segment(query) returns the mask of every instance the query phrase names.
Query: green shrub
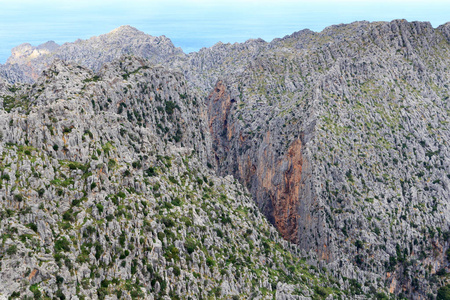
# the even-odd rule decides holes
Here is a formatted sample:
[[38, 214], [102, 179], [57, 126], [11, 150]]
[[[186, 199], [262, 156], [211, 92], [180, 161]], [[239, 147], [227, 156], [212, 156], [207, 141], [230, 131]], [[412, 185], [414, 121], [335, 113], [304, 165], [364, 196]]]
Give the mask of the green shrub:
[[444, 241], [450, 241], [450, 231], [445, 231], [444, 233], [443, 231], [443, 235], [442, 233]]
[[329, 295], [328, 294], [328, 293], [324, 287], [319, 286], [315, 286], [314, 289], [315, 293], [321, 297], [324, 298]]
[[375, 234], [380, 235], [380, 228], [379, 227], [375, 227], [374, 232]]
[[441, 287], [438, 291], [436, 300], [450, 300], [450, 285], [448, 285]]
[[145, 171], [145, 175], [149, 176], [149, 177], [157, 175], [156, 174], [156, 167], [150, 167]]
[[14, 244], [14, 245], [9, 246], [7, 250], [6, 251], [7, 254], [9, 255], [13, 255], [17, 253], [17, 245]]
[[38, 196], [41, 197], [44, 195], [45, 191], [45, 189], [44, 188], [40, 188], [37, 192], [38, 192]]
[[85, 83], [92, 82], [96, 82], [100, 80], [100, 77], [97, 75], [96, 75], [91, 78], [87, 78], [82, 81]]
[[223, 232], [219, 229], [214, 229], [216, 232], [218, 237], [223, 238]]
[[63, 187], [69, 187], [67, 186], [72, 185], [74, 184], [74, 180], [72, 178], [68, 178], [66, 179], [62, 182], [61, 183], [60, 185]]
[[389, 300], [389, 298], [385, 293], [381, 292], [380, 292], [375, 295], [375, 296], [377, 300]]
[[26, 223], [26, 227], [36, 232], [37, 232], [38, 229], [36, 224], [32, 223], [28, 223], [27, 225]]
[[95, 256], [97, 260], [99, 260], [104, 251], [100, 243], [98, 242], [97, 242], [94, 244], [95, 248]]
[[175, 102], [171, 101], [165, 101], [165, 110], [169, 115], [173, 114], [174, 110], [175, 109], [179, 109], [179, 107]]
[[168, 217], [163, 217], [161, 220], [162, 223], [168, 228], [175, 226], [175, 224], [174, 220]]
[[20, 292], [14, 291], [9, 298], [9, 299], [13, 299], [21, 297], [20, 296]]
[[122, 247], [125, 247], [126, 237], [125, 238], [125, 234], [123, 231], [122, 233], [119, 237], [119, 242]]
[[34, 299], [40, 299], [42, 295], [41, 290], [40, 292], [38, 284], [34, 284], [29, 287], [29, 290], [33, 293]]
[[72, 128], [68, 127], [64, 127], [63, 132], [64, 133], [68, 133], [72, 132]]
[[445, 268], [442, 268], [438, 270], [435, 274], [438, 276], [445, 276], [447, 274]]
[[221, 222], [224, 224], [232, 224], [232, 221], [230, 217], [228, 216], [221, 216]]
[[113, 147], [111, 143], [109, 142], [106, 143], [106, 144], [102, 146], [102, 149], [104, 153], [108, 155], [111, 150]]
[[115, 167], [116, 165], [116, 161], [112, 159], [111, 158], [108, 162], [108, 168], [111, 169]]
[[59, 289], [56, 291], [56, 297], [57, 297], [61, 300], [65, 300], [66, 298], [66, 297], [62, 291], [63, 290]]
[[91, 138], [89, 139], [93, 139], [93, 135], [91, 131], [89, 130], [85, 130], [84, 132], [85, 136], [86, 134]]
[[186, 249], [189, 254], [191, 254], [196, 250], [197, 246], [197, 245], [194, 239], [189, 238], [187, 239], [186, 240], [185, 244], [184, 244]]
[[173, 272], [175, 276], [179, 276], [181, 273], [180, 268], [178, 266], [174, 266], [173, 268]]
[[171, 183], [178, 184], [178, 182], [176, 178], [172, 176], [169, 176], [169, 180]]
[[184, 224], [188, 227], [192, 226], [192, 222], [191, 218], [185, 216], [181, 216], [183, 217], [180, 217], [180, 221], [184, 223], [186, 223]]
[[364, 244], [363, 243], [361, 240], [357, 240], [355, 243], [356, 248], [358, 249], [362, 249]]
[[170, 245], [166, 250], [164, 254], [164, 256], [167, 260], [174, 259], [172, 260], [177, 261], [179, 258], [178, 253], [179, 255], [179, 250], [174, 245]]
[[54, 248], [56, 252], [64, 251], [66, 252], [70, 251], [70, 242], [64, 237], [61, 238], [55, 241], [55, 243]]
[[206, 264], [210, 267], [214, 266], [216, 263], [212, 257], [208, 256], [206, 260]]
[[158, 231], [157, 236], [160, 241], [163, 241], [165, 236], [164, 232], [159, 232]]
[[72, 202], [72, 206], [78, 206], [81, 202], [83, 198], [79, 199], [74, 199]]
[[75, 217], [73, 215], [73, 211], [70, 209], [66, 211], [63, 215], [63, 220], [71, 222], [75, 221]]
[[104, 210], [104, 206], [102, 204], [98, 203], [97, 202], [96, 206], [98, 210], [99, 214], [102, 214]]
[[131, 274], [133, 275], [137, 273], [137, 263], [136, 259], [133, 259], [132, 263], [131, 264]]
[[171, 203], [175, 206], [181, 206], [182, 204], [182, 202], [179, 197], [175, 197], [177, 198], [172, 199]]
[[68, 165], [68, 166], [70, 170], [74, 170], [78, 169], [84, 171], [82, 172], [86, 172], [89, 167], [88, 165], [85, 165], [79, 162], [70, 162]]

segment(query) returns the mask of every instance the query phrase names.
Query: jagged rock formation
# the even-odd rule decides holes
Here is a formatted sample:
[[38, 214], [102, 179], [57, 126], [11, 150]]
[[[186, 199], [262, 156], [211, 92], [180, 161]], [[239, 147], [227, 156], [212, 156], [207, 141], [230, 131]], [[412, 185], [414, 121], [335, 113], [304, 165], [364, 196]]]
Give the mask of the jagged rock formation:
[[23, 44], [12, 49], [12, 53], [5, 65], [0, 68], [0, 75], [3, 75], [1, 69], [7, 70], [11, 68], [20, 70], [20, 73], [15, 72], [15, 76], [5, 71], [4, 77], [11, 83], [20, 82], [25, 82], [32, 83], [38, 78], [43, 70], [50, 66], [55, 59], [59, 59], [92, 69], [92, 70], [97, 71], [106, 63], [125, 55], [131, 54], [148, 59], [154, 64], [162, 64], [179, 57], [184, 57], [185, 55], [180, 48], [176, 48], [169, 39], [164, 36], [156, 37], [151, 36], [144, 33], [131, 26], [122, 26], [109, 33], [91, 38], [87, 40], [78, 40], [72, 43], [66, 43], [60, 46], [53, 42], [48, 42], [33, 48], [30, 44]]
[[0, 196], [2, 200], [0, 225], [2, 236], [0, 297], [18, 298], [123, 299], [189, 298], [209, 297], [228, 298], [248, 297], [264, 299], [309, 299], [314, 295], [340, 294], [350, 282], [337, 282], [321, 270], [307, 265], [297, 257], [300, 251], [281, 238], [259, 211], [245, 189], [231, 177], [218, 177], [206, 166], [208, 135], [202, 133], [204, 104], [190, 91], [182, 74], [155, 67], [142, 59], [128, 57], [106, 65], [96, 74], [85, 68], [57, 61], [32, 85], [1, 86], [2, 106], [0, 113]]
[[[59, 77], [61, 72], [53, 66], [45, 74], [25, 95], [17, 91], [22, 85], [5, 85], [0, 91], [5, 112], [18, 111], [21, 105], [26, 112], [30, 105], [50, 105], [53, 98], [90, 99], [96, 116], [103, 113], [122, 116], [138, 128], [145, 128], [159, 138], [156, 144], [169, 143], [195, 149], [198, 166], [206, 164], [217, 171], [218, 176], [232, 175], [248, 189], [260, 210], [284, 238], [294, 243], [309, 255], [309, 262], [325, 266], [353, 293], [373, 293], [384, 290], [413, 299], [435, 296], [439, 287], [447, 284], [445, 275], [449, 270], [450, 200], [449, 108], [450, 22], [434, 29], [429, 23], [396, 20], [391, 22], [358, 22], [330, 27], [319, 33], [303, 30], [269, 43], [259, 39], [239, 44], [217, 44], [186, 56], [165, 38], [158, 45], [152, 37], [127, 26], [100, 37], [55, 47], [27, 48], [28, 54], [15, 55], [0, 71], [9, 82], [33, 80], [30, 70], [42, 70], [55, 58], [71, 61], [97, 71], [96, 75], [81, 67], [75, 81], [72, 76]], [[169, 71], [161, 81], [145, 69], [158, 70], [140, 59], [113, 60], [125, 52], [180, 71]], [[281, 298], [296, 287], [280, 284], [275, 294]], [[135, 146], [141, 138], [127, 142]], [[31, 54], [50, 51], [46, 56]], [[11, 72], [12, 65], [19, 72]], [[200, 166], [199, 173], [206, 174]]]
[[26, 66], [20, 66], [16, 64], [14, 65], [1, 65], [0, 63], [0, 80], [12, 83], [16, 82], [20, 83], [21, 82], [31, 82], [24, 74], [24, 69], [26, 70], [30, 69]]
[[[448, 36], [449, 23], [434, 30], [429, 23], [410, 23], [401, 20], [388, 23], [359, 22], [348, 25], [333, 26], [320, 33], [303, 31], [273, 42], [241, 56], [252, 58], [241, 72], [227, 76], [223, 64], [210, 68], [224, 73], [208, 98], [213, 145], [220, 174], [232, 174], [246, 184], [261, 209], [284, 237], [299, 244], [301, 248], [314, 251], [334, 269], [348, 276], [358, 269], [369, 282], [385, 280], [391, 292], [414, 298], [436, 290], [429, 277], [437, 281], [449, 266], [444, 253], [448, 247], [450, 213], [449, 202], [449, 154], [448, 99], [450, 43]], [[228, 45], [232, 54], [236, 45]]]

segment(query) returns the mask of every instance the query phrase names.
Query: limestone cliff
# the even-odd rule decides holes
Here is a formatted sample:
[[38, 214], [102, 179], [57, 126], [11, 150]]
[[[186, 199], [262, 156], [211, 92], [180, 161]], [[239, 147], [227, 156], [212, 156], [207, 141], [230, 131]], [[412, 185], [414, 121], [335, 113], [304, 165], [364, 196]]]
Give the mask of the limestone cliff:
[[[436, 289], [426, 276], [432, 276], [438, 283], [449, 266], [444, 253], [448, 247], [450, 213], [449, 209], [448, 170], [448, 99], [450, 44], [448, 38], [448, 23], [434, 30], [429, 23], [398, 21], [379, 23], [360, 22], [330, 27], [319, 33], [303, 31], [272, 42], [255, 44], [258, 50], [240, 53], [240, 62], [233, 67], [221, 62], [204, 68], [203, 72], [210, 72], [219, 79], [207, 100], [213, 146], [218, 174], [232, 174], [248, 187], [261, 210], [285, 238], [297, 243], [302, 249], [314, 251], [319, 259], [327, 261], [333, 270], [350, 277], [358, 270], [368, 281], [381, 280], [395, 293], [417, 299]], [[237, 45], [228, 45], [228, 50], [213, 48], [219, 57], [233, 52]]]
[[204, 105], [195, 92], [190, 91], [183, 75], [151, 64], [142, 58], [126, 57], [107, 64], [96, 74], [86, 68], [59, 61], [50, 66], [34, 84], [9, 85], [0, 82], [0, 229], [2, 246], [0, 250], [0, 299], [157, 299], [208, 298], [308, 299], [330, 295], [341, 295], [346, 288], [340, 288], [338, 281], [327, 272], [306, 264], [299, 250], [282, 238], [263, 216], [245, 189], [230, 176], [220, 178], [206, 164], [209, 151], [207, 125], [199, 116], [206, 113]]
[[[295, 243], [309, 263], [328, 269], [350, 294], [371, 295], [387, 291], [413, 300], [436, 296], [439, 288], [448, 284], [450, 223], [450, 193], [449, 108], [450, 22], [434, 29], [429, 23], [395, 20], [391, 22], [358, 22], [328, 27], [321, 32], [305, 30], [268, 42], [259, 39], [235, 44], [219, 43], [186, 56], [165, 37], [154, 38], [129, 27], [123, 27], [108, 34], [54, 48], [45, 60], [34, 47], [24, 46], [31, 54], [15, 55], [7, 65], [0, 67], [0, 75], [10, 82], [35, 81], [30, 75], [33, 70], [43, 70], [56, 58], [72, 62], [75, 76], [60, 70], [60, 62], [50, 68], [31, 86], [0, 84], [1, 105], [7, 114], [28, 112], [29, 107], [57, 103], [57, 99], [85, 99], [96, 116], [114, 116], [138, 128], [148, 128], [157, 138], [160, 152], [170, 144], [195, 149], [197, 161], [216, 171], [218, 176], [232, 175], [244, 185], [260, 210], [284, 238]], [[65, 133], [60, 140], [51, 141], [62, 151], [56, 151], [59, 160], [89, 152], [80, 148], [72, 153]], [[14, 121], [4, 124], [4, 135], [12, 135], [29, 125]], [[120, 140], [139, 150], [140, 135], [134, 132], [128, 137], [123, 131]], [[125, 53], [148, 57], [148, 63], [139, 58], [115, 59]], [[276, 294], [293, 289], [280, 283]], [[67, 123], [60, 131], [68, 131], [75, 125]], [[159, 70], [161, 64], [176, 71]], [[51, 144], [42, 142], [38, 148], [45, 146], [50, 151]], [[205, 183], [200, 175], [195, 181]], [[43, 131], [52, 124], [46, 121]]]

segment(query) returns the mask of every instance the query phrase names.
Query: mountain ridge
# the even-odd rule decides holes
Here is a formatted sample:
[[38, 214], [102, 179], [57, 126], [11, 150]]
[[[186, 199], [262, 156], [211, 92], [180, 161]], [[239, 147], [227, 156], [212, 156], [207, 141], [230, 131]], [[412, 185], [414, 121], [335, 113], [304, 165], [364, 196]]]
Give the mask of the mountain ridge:
[[[307, 265], [298, 256], [290, 244], [279, 237], [275, 229], [267, 223], [245, 191], [232, 177], [217, 177], [202, 159], [208, 136], [186, 136], [196, 132], [195, 127], [203, 126], [197, 116], [202, 104], [187, 88], [183, 75], [153, 66], [143, 59], [130, 57], [107, 64], [97, 76], [89, 69], [57, 61], [32, 85], [25, 84], [13, 91], [9, 85], [1, 91], [3, 101], [16, 94], [23, 101], [6, 105], [4, 101], [0, 113], [1, 185], [2, 205], [0, 225], [2, 235], [0, 296], [15, 298], [32, 297], [36, 298], [121, 299], [145, 299], [184, 297], [218, 297], [229, 298], [247, 295], [268, 299], [273, 297], [307, 299], [319, 290], [325, 294], [340, 292], [337, 285], [329, 286], [327, 278], [332, 276]], [[287, 268], [295, 260], [296, 266]], [[72, 85], [66, 85], [68, 77]]]
[[[155, 63], [160, 61], [164, 62], [168, 56], [174, 56], [185, 55], [180, 48], [176, 48], [170, 40], [164, 36], [156, 37], [146, 34], [129, 25], [125, 25], [117, 28], [108, 33], [97, 36], [84, 40], [79, 39], [74, 42], [69, 42], [56, 46], [58, 44], [49, 42], [34, 47], [27, 43], [15, 47], [3, 68], [8, 70], [8, 66], [17, 66], [22, 69], [22, 76], [20, 81], [25, 82], [32, 83], [40, 74], [48, 66], [57, 58], [73, 62], [90, 68], [96, 71], [100, 69], [103, 64], [121, 56], [126, 55], [130, 52], [129, 48], [134, 47], [132, 51], [140, 56], [148, 58]], [[85, 61], [83, 58], [90, 57], [89, 61]]]
[[[121, 43], [112, 53], [121, 54], [119, 59], [106, 55], [102, 58], [113, 60], [95, 73], [90, 73], [80, 80], [58, 67], [65, 62], [58, 61], [38, 80], [24, 99], [16, 90], [22, 88], [21, 84], [4, 86], [2, 107], [8, 114], [39, 105], [50, 105], [47, 99], [89, 97], [96, 113], [105, 113], [125, 118], [140, 128], [148, 127], [161, 137], [159, 149], [169, 142], [186, 144], [195, 149], [197, 160], [223, 177], [231, 175], [247, 188], [258, 208], [284, 238], [297, 244], [310, 263], [325, 267], [345, 288], [367, 294], [387, 291], [397, 296], [415, 299], [436, 296], [439, 288], [447, 285], [450, 211], [450, 152], [447, 142], [450, 138], [448, 101], [450, 42], [450, 22], [433, 29], [430, 23], [395, 20], [391, 22], [357, 22], [329, 27], [319, 33], [305, 30], [268, 42], [256, 39], [244, 43], [218, 44], [187, 55], [179, 54], [168, 44], [169, 53], [155, 46], [156, 56], [147, 61], [143, 58], [122, 56]], [[143, 66], [166, 69], [180, 85], [150, 85], [143, 79], [149, 75]], [[190, 113], [180, 104], [178, 109], [174, 104], [189, 98], [196, 109]], [[147, 101], [162, 101], [159, 108]], [[105, 96], [111, 87], [117, 95]], [[140, 96], [136, 98], [128, 93], [131, 89]], [[137, 140], [129, 139], [130, 145], [135, 145]], [[3, 131], [10, 132], [5, 122]], [[86, 64], [92, 59], [87, 53]], [[30, 102], [27, 97], [37, 97]]]
[[[224, 45], [224, 46], [252, 44], [256, 42], [261, 42], [271, 45], [287, 39], [292, 38], [300, 34], [317, 35], [323, 35], [334, 29], [352, 26], [369, 26], [377, 24], [394, 24], [398, 23], [419, 24], [424, 24], [429, 27], [434, 29], [429, 22], [420, 22], [416, 21], [410, 23], [403, 19], [387, 22], [378, 22], [358, 21], [348, 24], [331, 25], [318, 32], [312, 31], [308, 29], [304, 29], [282, 38], [274, 38], [271, 42], [267, 42], [259, 38], [254, 39], [250, 39], [243, 43], [225, 43], [219, 42], [209, 48], [205, 47], [198, 51], [187, 54], [184, 53], [181, 48], [175, 48], [170, 40], [163, 35], [159, 37], [155, 37], [147, 34], [129, 25], [123, 25], [107, 33], [84, 40], [79, 39], [74, 42], [67, 42], [57, 48], [55, 43], [50, 41], [37, 46], [32, 46], [27, 43], [22, 44], [14, 48], [17, 52], [12, 54], [7, 60], [6, 64], [0, 66], [0, 75], [10, 82], [33, 82], [39, 75], [43, 69], [51, 64], [52, 59], [43, 59], [39, 62], [39, 56], [51, 55], [52, 57], [67, 60], [72, 60], [78, 56], [81, 60], [75, 61], [80, 64], [91, 68], [97, 70], [105, 63], [109, 61], [113, 58], [118, 58], [122, 55], [128, 54], [128, 52], [113, 53], [102, 59], [97, 63], [91, 61], [84, 62], [82, 56], [75, 55], [71, 46], [92, 42], [94, 44], [102, 44], [108, 37], [117, 36], [126, 36], [128, 41], [135, 40], [148, 45], [154, 43], [158, 44], [162, 42], [165, 46], [161, 49], [133, 49], [132, 52], [145, 58], [152, 60], [151, 56], [156, 54], [155, 63], [158, 58], [161, 62], [180, 68], [180, 62], [171, 62], [167, 56], [180, 57], [176, 60], [184, 61], [186, 57], [198, 55], [200, 52]], [[437, 30], [442, 30], [449, 40], [450, 37], [449, 28], [449, 22], [436, 27]], [[19, 79], [9, 75], [8, 68], [15, 68], [14, 73], [19, 74]], [[30, 60], [34, 60], [35, 70], [29, 69], [26, 65]], [[97, 55], [101, 55], [109, 49], [102, 49]], [[94, 53], [85, 53], [86, 57], [92, 56]], [[57, 52], [58, 48], [64, 46], [60, 53]], [[111, 44], [120, 42], [112, 39]], [[64, 50], [69, 52], [64, 56]], [[24, 50], [26, 55], [21, 55]], [[163, 56], [161, 52], [167, 52]], [[23, 70], [19, 73], [17, 69]], [[50, 46], [50, 50], [46, 48]]]

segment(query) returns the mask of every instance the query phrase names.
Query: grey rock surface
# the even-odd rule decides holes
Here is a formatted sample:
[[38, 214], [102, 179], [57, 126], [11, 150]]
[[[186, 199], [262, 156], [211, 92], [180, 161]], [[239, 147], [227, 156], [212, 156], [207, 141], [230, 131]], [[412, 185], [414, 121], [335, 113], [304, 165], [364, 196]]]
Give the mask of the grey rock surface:
[[[316, 254], [336, 275], [355, 279], [371, 289], [376, 288], [376, 282], [384, 282], [390, 292], [417, 299], [436, 292], [439, 286], [446, 283], [440, 274], [448, 272], [448, 258], [445, 253], [449, 245], [450, 197], [447, 183], [449, 176], [448, 161], [449, 119], [448, 100], [450, 44], [448, 38], [448, 23], [435, 29], [428, 23], [397, 20], [392, 22], [360, 22], [330, 27], [319, 33], [304, 31], [259, 46], [258, 51], [250, 50], [235, 57], [246, 57], [234, 68], [222, 63], [211, 66], [211, 74], [217, 74], [217, 82], [207, 98], [213, 149], [219, 174], [232, 174], [248, 187], [261, 210], [285, 238], [296, 243], [303, 249]], [[228, 45], [230, 53], [235, 45]], [[220, 50], [218, 57], [227, 51]]]
[[[449, 111], [450, 22], [433, 29], [429, 23], [395, 20], [391, 22], [359, 22], [331, 26], [320, 32], [304, 30], [268, 43], [260, 39], [234, 44], [220, 43], [186, 56], [165, 37], [152, 37], [127, 26], [101, 36], [59, 46], [52, 43], [39, 47], [19, 46], [6, 65], [0, 67], [0, 102], [4, 111], [2, 135], [5, 145], [27, 145], [26, 141], [45, 153], [43, 160], [54, 168], [46, 168], [50, 179], [58, 175], [57, 162], [62, 160], [79, 161], [99, 170], [83, 179], [85, 188], [80, 188], [68, 198], [78, 199], [88, 192], [87, 203], [91, 207], [102, 198], [91, 194], [114, 190], [116, 195], [122, 183], [147, 197], [148, 188], [132, 172], [140, 157], [153, 157], [173, 173], [173, 182], [186, 170], [168, 166], [164, 156], [187, 155], [193, 149], [198, 172], [224, 181], [225, 191], [238, 180], [248, 192], [258, 209], [286, 240], [293, 241], [296, 254], [302, 254], [314, 275], [328, 269], [331, 291], [307, 277], [300, 279], [308, 287], [303, 294], [298, 282], [262, 277], [258, 285], [281, 299], [336, 294], [338, 289], [346, 291], [344, 297], [357, 299], [387, 292], [412, 299], [436, 296], [438, 289], [448, 283], [450, 218]], [[252, 295], [249, 289], [241, 288], [251, 277], [229, 278], [222, 273], [221, 296]], [[107, 166], [111, 160], [101, 152], [107, 140], [122, 154], [116, 171], [128, 175], [113, 184], [114, 173]], [[193, 210], [191, 216], [193, 225], [210, 228], [211, 220], [219, 217], [213, 204], [209, 209]], [[19, 188], [5, 189], [5, 208], [21, 208]], [[33, 172], [34, 164], [26, 163], [8, 171], [8, 181], [16, 182], [22, 173]], [[36, 222], [45, 243], [55, 243], [54, 234], [47, 223]], [[153, 253], [161, 264], [167, 241], [154, 239]], [[214, 279], [218, 271], [199, 264], [191, 267], [198, 273]], [[191, 290], [179, 285], [179, 295], [196, 295], [206, 290], [200, 283]], [[201, 244], [211, 248], [218, 240], [212, 236], [203, 236]], [[12, 164], [19, 146], [10, 146], [7, 162]], [[192, 190], [199, 187], [199, 181], [191, 179], [182, 185]], [[173, 267], [163, 261], [164, 278], [173, 274]], [[35, 187], [42, 185], [36, 177], [20, 183]], [[81, 222], [91, 213], [82, 209], [76, 217]], [[162, 195], [169, 191], [163, 180], [158, 181]], [[61, 214], [72, 206], [62, 203], [56, 211]], [[198, 252], [194, 259], [206, 260], [208, 253]], [[132, 278], [127, 270], [117, 270], [122, 278]], [[158, 280], [152, 288], [160, 292], [164, 284]], [[56, 187], [54, 192], [42, 192], [56, 202]], [[246, 238], [254, 244], [260, 236], [249, 234]], [[163, 232], [165, 227], [151, 223], [156, 232]], [[43, 116], [28, 120], [34, 110]], [[76, 113], [71, 118], [65, 111], [65, 106]], [[96, 142], [95, 147], [86, 142], [88, 136]], [[104, 263], [113, 261], [114, 254], [110, 254]], [[146, 133], [154, 137], [143, 143]], [[213, 288], [214, 284], [204, 281], [204, 286]], [[77, 108], [63, 104], [74, 102]]]
[[35, 47], [27, 43], [18, 46], [12, 49], [12, 53], [5, 65], [0, 66], [0, 75], [12, 83], [19, 82], [25, 82], [32, 83], [40, 76], [42, 71], [51, 65], [55, 59], [61, 59], [97, 71], [106, 63], [119, 58], [124, 55], [133, 55], [145, 58], [149, 60], [154, 64], [162, 64], [179, 57], [181, 58], [185, 56], [180, 48], [176, 48], [170, 40], [164, 36], [156, 37], [148, 35], [140, 31], [133, 27], [126, 25], [118, 28], [106, 34], [93, 37], [87, 40], [78, 40], [72, 43], [67, 43], [59, 45], [51, 41]]
[[207, 164], [211, 147], [206, 122], [199, 116], [206, 115], [206, 107], [195, 92], [190, 90], [183, 74], [155, 66], [143, 58], [124, 57], [105, 65], [96, 75], [89, 69], [57, 60], [32, 84], [0, 85], [2, 104], [0, 111], [0, 229], [2, 245], [0, 249], [0, 298], [130, 299], [219, 298], [248, 297], [259, 299], [273, 299], [278, 282], [296, 282], [303, 291], [314, 293], [313, 286], [327, 287], [333, 282], [329, 294], [342, 293], [330, 273], [311, 269], [294, 246], [283, 239], [259, 211], [246, 189], [231, 177], [218, 177]]

